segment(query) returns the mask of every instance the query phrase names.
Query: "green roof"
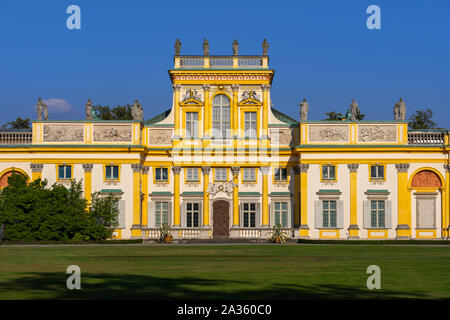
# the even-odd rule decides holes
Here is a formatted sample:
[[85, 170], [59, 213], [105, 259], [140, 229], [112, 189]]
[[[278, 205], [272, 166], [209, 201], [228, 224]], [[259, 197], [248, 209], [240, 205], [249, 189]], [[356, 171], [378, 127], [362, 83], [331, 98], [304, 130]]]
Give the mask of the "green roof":
[[300, 123], [298, 121], [283, 113], [272, 107], [271, 109], [274, 116], [279, 120], [285, 123], [290, 124], [296, 124]]
[[203, 192], [199, 191], [192, 191], [186, 192], [186, 191], [182, 193], [181, 196], [199, 196], [203, 195]]
[[152, 196], [171, 196], [172, 194], [171, 192], [163, 191], [157, 191], [153, 192], [149, 195]]
[[124, 192], [120, 189], [101, 189], [101, 193], [122, 193]]
[[268, 195], [273, 196], [292, 196], [292, 193], [290, 192], [272, 192]]
[[333, 193], [341, 193], [340, 190], [336, 189], [328, 189], [330, 190], [324, 189], [322, 189], [318, 191], [317, 194], [323, 194], [328, 193], [326, 194]]
[[144, 120], [144, 125], [148, 125], [157, 123], [165, 119], [170, 114], [171, 110], [172, 109], [169, 109], [165, 111], [164, 112], [157, 115], [145, 121]]
[[258, 192], [239, 192], [239, 196], [259, 196], [262, 195]]
[[387, 194], [391, 193], [387, 190], [377, 190], [373, 189], [371, 190], [367, 190], [366, 193], [367, 195], [367, 193], [372, 194]]

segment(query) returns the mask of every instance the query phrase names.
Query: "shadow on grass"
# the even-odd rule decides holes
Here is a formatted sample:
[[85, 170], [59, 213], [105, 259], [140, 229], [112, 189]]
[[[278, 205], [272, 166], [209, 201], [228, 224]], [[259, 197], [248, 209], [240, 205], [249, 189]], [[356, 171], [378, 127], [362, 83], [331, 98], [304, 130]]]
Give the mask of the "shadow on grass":
[[208, 300], [237, 300], [241, 299], [258, 300], [270, 299], [279, 300], [343, 299], [347, 300], [360, 299], [422, 299], [427, 297], [425, 293], [381, 290], [369, 290], [365, 287], [365, 283], [360, 287], [330, 284], [324, 284], [309, 286], [290, 284], [274, 284], [263, 288], [257, 287], [250, 282], [229, 280], [215, 280], [190, 277], [165, 278], [161, 277], [144, 275], [122, 275], [102, 273], [93, 274], [81, 273], [81, 290], [69, 290], [66, 286], [67, 274], [41, 273], [33, 273], [26, 276], [7, 281], [0, 282], [0, 299], [116, 299], [187, 300], [191, 299]]

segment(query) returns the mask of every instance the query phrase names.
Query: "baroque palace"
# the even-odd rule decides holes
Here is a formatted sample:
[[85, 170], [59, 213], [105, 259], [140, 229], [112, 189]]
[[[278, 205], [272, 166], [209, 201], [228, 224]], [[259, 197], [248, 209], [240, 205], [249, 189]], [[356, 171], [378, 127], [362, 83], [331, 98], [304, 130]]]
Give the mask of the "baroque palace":
[[0, 132], [0, 187], [5, 187], [9, 174], [16, 172], [30, 179], [47, 179], [49, 183], [69, 184], [74, 179], [83, 181], [85, 198], [90, 201], [92, 192], [117, 195], [119, 210], [119, 225], [113, 236], [118, 239], [133, 238], [157, 239], [161, 224], [169, 224], [174, 239], [213, 238], [268, 239], [272, 227], [280, 223], [291, 238], [328, 239], [449, 239], [450, 197], [449, 130], [409, 130], [405, 121], [406, 105], [401, 100], [394, 106], [394, 121], [356, 121], [358, 106], [354, 100], [344, 121], [307, 121], [308, 104], [305, 99], [301, 104], [300, 121], [292, 119], [271, 106], [271, 92], [274, 70], [269, 67], [268, 44], [263, 41], [263, 54], [259, 56], [239, 56], [237, 40], [233, 44], [233, 56], [210, 56], [208, 43], [205, 38], [202, 56], [180, 56], [181, 44], [178, 39], [175, 45], [174, 67], [168, 72], [174, 88], [171, 109], [146, 121], [142, 119], [142, 108], [136, 100], [133, 109], [133, 121], [98, 121], [91, 112], [92, 102], [86, 103], [86, 120], [49, 121], [45, 105], [40, 99], [38, 105], [38, 120], [33, 121], [31, 130], [4, 130]]

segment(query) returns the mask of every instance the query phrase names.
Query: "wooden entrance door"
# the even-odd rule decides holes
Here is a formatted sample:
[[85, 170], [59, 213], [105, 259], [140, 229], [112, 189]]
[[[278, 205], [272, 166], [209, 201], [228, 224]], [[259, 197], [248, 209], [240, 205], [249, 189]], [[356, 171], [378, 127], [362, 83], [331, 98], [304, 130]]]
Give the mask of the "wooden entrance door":
[[229, 201], [219, 200], [213, 203], [213, 238], [229, 238]]

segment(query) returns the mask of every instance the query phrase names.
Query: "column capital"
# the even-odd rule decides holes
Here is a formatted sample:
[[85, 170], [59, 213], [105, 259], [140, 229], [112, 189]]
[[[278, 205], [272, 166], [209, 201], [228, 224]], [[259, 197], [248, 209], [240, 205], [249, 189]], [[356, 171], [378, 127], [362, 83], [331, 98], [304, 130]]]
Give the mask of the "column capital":
[[444, 164], [444, 170], [449, 173], [450, 173], [450, 164]]
[[300, 168], [297, 164], [297, 166], [293, 166], [294, 173], [295, 175], [299, 175], [300, 173]]
[[133, 163], [132, 165], [131, 163], [131, 167], [133, 171], [133, 173], [135, 173], [140, 172], [142, 168], [142, 165], [137, 163]]
[[359, 164], [349, 164], [347, 165], [350, 172], [351, 173], [357, 172], [358, 170]]
[[201, 170], [202, 170], [203, 175], [209, 175], [211, 171], [211, 167], [209, 166], [202, 166]]
[[270, 85], [268, 84], [265, 84], [261, 85], [262, 90], [264, 91], [268, 91], [270, 89]]
[[172, 167], [172, 170], [175, 175], [179, 175], [181, 171], [181, 167], [179, 166], [176, 166]]
[[209, 84], [205, 84], [202, 86], [204, 91], [210, 91], [211, 87]]
[[93, 164], [89, 163], [84, 163], [86, 164], [82, 164], [83, 170], [86, 172], [92, 172], [93, 166]]
[[180, 91], [181, 87], [182, 86], [178, 84], [175, 84], [173, 85], [172, 86], [175, 91]]
[[144, 174], [148, 174], [150, 167], [148, 166], [142, 166], [142, 173]]
[[263, 167], [260, 167], [260, 170], [263, 175], [268, 175], [270, 171], [270, 167], [266, 167], [267, 166]]
[[403, 163], [399, 164], [396, 164], [395, 166], [398, 172], [408, 172], [408, 171], [410, 164], [408, 163]]
[[42, 173], [43, 168], [43, 164], [41, 163], [30, 163], [30, 168], [34, 173], [39, 172], [37, 173]]
[[237, 84], [232, 84], [231, 87], [233, 92], [235, 92], [239, 90], [239, 85]]
[[238, 176], [240, 172], [240, 167], [236, 166], [232, 166], [231, 169], [233, 176]]
[[309, 168], [309, 164], [299, 164], [298, 166], [301, 172], [303, 173], [307, 173]]

